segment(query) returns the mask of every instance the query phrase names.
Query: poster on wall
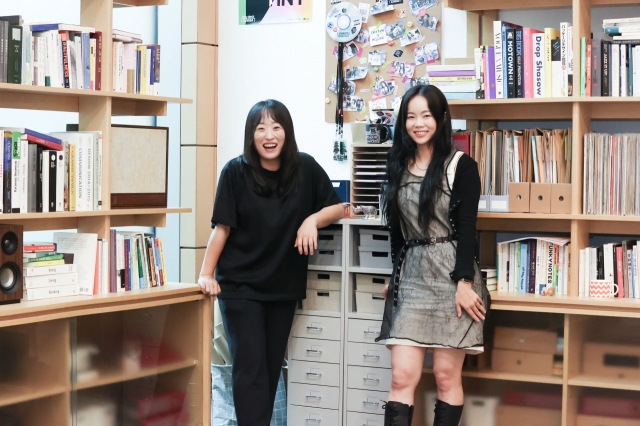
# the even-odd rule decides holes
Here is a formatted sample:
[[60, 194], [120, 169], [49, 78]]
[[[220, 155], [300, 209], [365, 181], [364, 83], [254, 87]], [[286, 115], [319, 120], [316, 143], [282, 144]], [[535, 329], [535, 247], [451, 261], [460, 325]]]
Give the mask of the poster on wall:
[[297, 23], [310, 22], [312, 17], [312, 8], [313, 0], [239, 0], [239, 25], [269, 24], [276, 24]]

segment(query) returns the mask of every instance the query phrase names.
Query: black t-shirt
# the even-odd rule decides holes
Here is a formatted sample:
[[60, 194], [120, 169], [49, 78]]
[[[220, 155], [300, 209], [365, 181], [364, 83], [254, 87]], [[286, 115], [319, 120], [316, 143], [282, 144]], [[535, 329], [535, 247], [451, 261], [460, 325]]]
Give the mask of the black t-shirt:
[[[271, 191], [271, 196], [260, 196], [252, 189], [251, 182], [254, 178], [248, 166], [240, 156], [227, 163], [220, 175], [212, 220], [212, 227], [221, 224], [229, 226], [231, 231], [217, 264], [216, 277], [221, 287], [220, 298], [240, 298], [258, 300], [297, 300], [306, 298], [306, 282], [308, 256], [299, 254], [298, 249], [294, 247], [298, 229], [306, 218], [324, 208], [341, 202], [326, 173], [313, 157], [300, 152], [301, 177], [296, 190], [283, 197], [279, 197], [276, 191]], [[273, 188], [277, 185], [279, 173], [261, 169], [266, 184]]]

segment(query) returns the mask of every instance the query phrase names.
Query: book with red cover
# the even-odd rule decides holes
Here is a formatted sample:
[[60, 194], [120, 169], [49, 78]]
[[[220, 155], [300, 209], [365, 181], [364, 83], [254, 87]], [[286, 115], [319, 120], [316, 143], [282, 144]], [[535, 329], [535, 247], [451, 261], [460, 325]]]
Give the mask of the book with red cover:
[[509, 405], [522, 406], [536, 408], [556, 409], [558, 410], [562, 410], [562, 394], [552, 394], [523, 391], [506, 391], [504, 397], [504, 404]]
[[55, 251], [57, 246], [55, 243], [39, 242], [32, 243], [25, 243], [23, 250], [25, 252], [32, 253], [46, 251]]
[[173, 392], [156, 395], [138, 400], [138, 411], [139, 419], [142, 420], [151, 419], [155, 417], [165, 415], [169, 413], [181, 413], [184, 403], [186, 394], [182, 391]]
[[90, 34], [90, 38], [96, 39], [96, 49], [95, 72], [95, 90], [101, 90], [101, 85], [102, 63], [102, 31], [98, 31]]
[[143, 426], [187, 426], [189, 423], [189, 414], [186, 410], [184, 412], [168, 414], [142, 420]]
[[28, 142], [37, 144], [46, 147], [46, 148], [59, 151], [63, 149], [62, 142], [60, 139], [44, 134], [36, 132], [30, 129], [24, 128], [14, 128], [3, 128], [3, 130], [13, 132], [18, 132], [22, 134], [26, 134]]
[[580, 414], [622, 418], [635, 418], [640, 419], [640, 399], [628, 399], [593, 396], [586, 395], [581, 398], [580, 405]]
[[453, 148], [457, 149], [463, 152], [468, 155], [470, 154], [470, 134], [454, 134], [452, 137], [452, 142]]

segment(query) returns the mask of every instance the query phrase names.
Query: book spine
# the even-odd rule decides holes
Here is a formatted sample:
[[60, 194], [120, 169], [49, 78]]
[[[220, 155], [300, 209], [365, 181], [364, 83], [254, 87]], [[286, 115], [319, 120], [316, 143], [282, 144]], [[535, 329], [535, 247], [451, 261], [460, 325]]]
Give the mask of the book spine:
[[20, 197], [21, 193], [20, 186], [20, 160], [21, 156], [20, 137], [20, 133], [14, 132], [12, 135], [12, 159], [11, 164], [12, 168], [11, 185], [11, 213], [20, 213], [20, 209], [21, 201]]
[[66, 286], [78, 284], [77, 271], [72, 273], [68, 273], [36, 276], [28, 276], [24, 278], [24, 289], [32, 289], [48, 287]]
[[485, 76], [483, 67], [482, 56], [483, 58], [484, 45], [479, 48], [474, 48], [474, 60], [476, 71], [476, 79], [480, 84], [480, 88], [476, 92], [476, 99], [485, 99], [484, 88], [484, 82]]
[[628, 97], [628, 84], [627, 80], [628, 74], [627, 45], [621, 44], [619, 49], [620, 51], [620, 97]]
[[551, 80], [552, 86], [552, 97], [563, 97], [563, 75], [561, 62], [561, 58], [560, 39], [556, 38], [551, 41], [552, 43], [552, 76]]
[[8, 46], [7, 63], [7, 83], [22, 84], [22, 61], [23, 57], [22, 52], [22, 41], [23, 35], [21, 26], [11, 25], [8, 28], [8, 41], [7, 48]]
[[90, 79], [90, 90], [96, 90], [95, 82], [96, 64], [96, 50], [97, 48], [95, 39], [91, 37], [90, 42], [90, 59], [89, 57], [90, 63], [89, 73]]
[[49, 287], [33, 289], [25, 289], [24, 294], [24, 299], [30, 301], [35, 300], [55, 298], [60, 297], [64, 297], [77, 296], [79, 293], [79, 289], [78, 285], [67, 285], [65, 286]]
[[48, 185], [48, 197], [49, 201], [48, 206], [48, 212], [56, 212], [56, 199], [57, 193], [56, 189], [57, 173], [57, 168], [56, 151], [47, 151], [48, 167], [49, 174]]
[[28, 143], [26, 137], [26, 135], [22, 134], [20, 140], [20, 148], [21, 152], [20, 161], [20, 198], [20, 213], [27, 213], [28, 209], [28, 201], [29, 203], [28, 194]]
[[62, 265], [46, 266], [47, 267], [39, 266], [25, 266], [23, 271], [25, 277], [30, 277], [43, 276], [55, 274], [77, 273], [77, 265], [71, 264], [60, 264]]
[[600, 41], [592, 40], [591, 47], [592, 45], [591, 66], [591, 96], [595, 97], [599, 97], [602, 95], [601, 74], [601, 46]]
[[[48, 254], [48, 255], [32, 257], [24, 257], [23, 262], [27, 264], [32, 264], [29, 266], [38, 266], [34, 264], [34, 263], [52, 260], [58, 260], [63, 259], [63, 254]], [[44, 253], [48, 253], [46, 252], [41, 252]], [[37, 253], [35, 254], [39, 254], [41, 253]]]
[[160, 96], [160, 72], [161, 54], [160, 56], [161, 46], [159, 45], [155, 45], [154, 60], [154, 85], [155, 95]]
[[495, 73], [496, 95], [496, 99], [502, 99], [505, 97], [504, 94], [503, 77], [504, 77], [503, 71], [502, 32], [502, 21], [493, 21], [494, 39], [494, 43]]
[[609, 69], [610, 61], [610, 50], [611, 44], [605, 40], [601, 40], [601, 63], [602, 77], [601, 81], [602, 85], [602, 91], [601, 89], [602, 96], [611, 96], [610, 85], [610, 67]]
[[574, 57], [573, 26], [569, 25], [567, 33], [568, 34], [567, 39], [567, 70], [568, 78], [567, 76], [568, 88], [568, 96], [574, 96], [573, 90], [574, 82], [574, 68], [573, 61]]
[[66, 153], [64, 151], [60, 151], [56, 153], [56, 210], [54, 211], [60, 212], [64, 211], [64, 204], [65, 184], [64, 180], [65, 174]]
[[125, 238], [123, 242], [124, 244], [123, 252], [124, 260], [124, 273], [125, 291], [131, 291], [131, 279], [130, 246], [130, 238]]
[[586, 77], [585, 92], [585, 96], [590, 97], [592, 96], [591, 92], [592, 80], [592, 47], [591, 49], [592, 44], [590, 40], [586, 43]]
[[611, 70], [610, 74], [611, 78], [610, 82], [611, 92], [612, 97], [620, 97], [620, 45], [616, 44], [611, 44]]
[[103, 181], [103, 146], [102, 131], [97, 132], [97, 151], [96, 149], [97, 159], [96, 163], [97, 169], [97, 177], [93, 179], [97, 182], [96, 189], [94, 195], [97, 200], [96, 206], [96, 210], [102, 210], [103, 200], [102, 179]]
[[515, 98], [516, 92], [515, 67], [515, 30], [511, 28], [507, 28], [505, 31], [506, 62], [505, 68], [506, 76], [506, 93], [505, 98]]
[[532, 35], [533, 45], [532, 53], [533, 75], [533, 98], [541, 98], [546, 96], [546, 90], [545, 83], [546, 75], [544, 55], [544, 34], [540, 33], [536, 33]]
[[83, 77], [83, 89], [87, 90], [91, 90], [91, 50], [90, 33], [81, 33], [81, 49], [82, 55]]
[[67, 88], [71, 88], [70, 68], [69, 65], [69, 53], [68, 38], [66, 38], [61, 40], [62, 46], [63, 73], [63, 81], [64, 85], [63, 87]]
[[76, 211], [77, 183], [76, 167], [77, 159], [76, 144], [72, 143], [69, 143], [69, 211]]
[[561, 22], [560, 25], [560, 50], [562, 73], [562, 87], [561, 92], [564, 97], [568, 96], [568, 28], [569, 26], [567, 22]]
[[94, 148], [95, 133], [84, 134], [83, 142], [85, 146], [85, 163], [86, 167], [83, 171], [85, 175], [85, 210], [89, 211], [94, 210], [93, 201], [93, 190], [94, 166], [93, 168], [94, 160], [93, 156]]
[[95, 90], [102, 90], [102, 51], [103, 53], [102, 45], [103, 41], [102, 36], [102, 32], [95, 32], [96, 46], [96, 53], [95, 84]]
[[27, 171], [28, 169], [28, 199], [27, 212], [37, 212], [37, 200], [38, 164], [38, 146], [34, 144], [28, 144]]

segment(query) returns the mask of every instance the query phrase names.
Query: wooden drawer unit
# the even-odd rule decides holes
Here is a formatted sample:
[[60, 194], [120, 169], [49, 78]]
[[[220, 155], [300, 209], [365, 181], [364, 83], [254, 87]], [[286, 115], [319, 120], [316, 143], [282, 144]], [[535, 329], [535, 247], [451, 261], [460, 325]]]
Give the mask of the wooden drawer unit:
[[336, 364], [340, 362], [340, 342], [338, 341], [317, 340], [313, 339], [297, 338], [290, 338], [290, 345], [289, 350], [290, 358], [294, 360], [308, 361], [317, 362], [332, 363]]
[[347, 402], [346, 410], [352, 412], [358, 412], [372, 414], [384, 414], [383, 404], [388, 400], [389, 393], [387, 392], [373, 391], [371, 390], [347, 389]]
[[291, 332], [291, 336], [294, 337], [329, 340], [340, 341], [340, 318], [325, 317], [301, 315], [295, 315]]
[[378, 336], [379, 338], [382, 321], [350, 319], [348, 323], [348, 334], [347, 338], [349, 342], [368, 343], [376, 343], [375, 340]]
[[297, 383], [293, 383], [289, 385], [288, 394], [288, 399], [290, 404], [300, 406], [315, 407], [327, 409], [339, 409], [340, 405], [340, 389], [336, 387], [321, 386]]
[[292, 360], [289, 362], [289, 381], [293, 383], [301, 383], [325, 386], [339, 386], [339, 364], [332, 364]]
[[359, 343], [347, 342], [347, 365], [366, 366], [384, 368], [391, 368], [391, 351], [383, 345]]
[[392, 378], [391, 369], [389, 369], [353, 366], [347, 366], [347, 386], [351, 389], [359, 389], [385, 391], [389, 391], [391, 387], [391, 380]]
[[334, 426], [341, 425], [339, 411], [312, 407], [307, 407], [290, 405], [288, 408], [287, 425], [290, 426]]

